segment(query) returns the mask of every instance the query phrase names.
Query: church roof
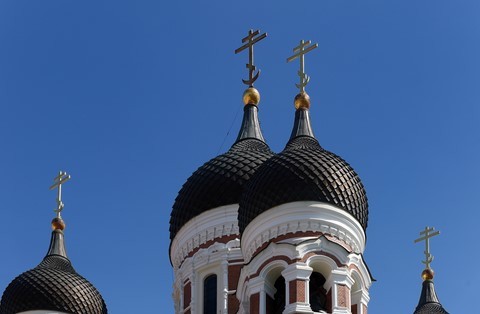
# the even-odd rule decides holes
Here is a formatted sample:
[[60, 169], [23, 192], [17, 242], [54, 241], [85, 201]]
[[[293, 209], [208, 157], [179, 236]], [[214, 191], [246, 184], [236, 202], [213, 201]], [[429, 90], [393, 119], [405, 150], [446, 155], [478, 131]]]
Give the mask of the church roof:
[[428, 280], [428, 279], [423, 282], [422, 286], [422, 290], [420, 298], [414, 314], [436, 314], [434, 313], [449, 314], [443, 307], [440, 303], [436, 294], [434, 286], [433, 280]]
[[236, 141], [227, 152], [210, 160], [196, 170], [187, 180], [179, 192], [174, 204], [170, 220], [170, 239], [173, 240], [177, 232], [191, 219], [208, 210], [221, 206], [239, 203], [244, 184], [250, 179], [259, 166], [274, 154], [265, 142], [259, 126], [257, 105], [247, 104], [244, 109], [244, 115], [241, 127]]
[[41, 310], [48, 310], [79, 314], [106, 314], [107, 310], [106, 305], [102, 297], [95, 287], [87, 280], [76, 272], [66, 254], [64, 244], [63, 231], [59, 229], [55, 229], [52, 233], [49, 251], [40, 264], [36, 267], [23, 273], [14, 279], [5, 290], [0, 303], [0, 313], [5, 314], [12, 314], [26, 311]]
[[368, 220], [368, 204], [365, 189], [359, 177], [350, 165], [340, 157], [322, 148], [313, 134], [308, 110], [309, 106], [309, 100], [307, 105], [297, 108], [291, 137], [284, 150], [271, 158], [262, 165], [247, 185], [240, 204], [239, 215], [239, 227], [241, 233], [254, 218], [271, 208], [286, 203], [298, 201], [316, 201], [329, 203], [344, 209], [355, 217], [365, 230]]

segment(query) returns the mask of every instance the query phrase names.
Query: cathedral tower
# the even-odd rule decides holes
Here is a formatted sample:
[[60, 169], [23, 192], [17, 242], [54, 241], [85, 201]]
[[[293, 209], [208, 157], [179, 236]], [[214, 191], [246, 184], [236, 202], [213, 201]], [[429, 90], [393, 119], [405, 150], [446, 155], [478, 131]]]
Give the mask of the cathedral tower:
[[97, 289], [87, 280], [76, 272], [66, 253], [64, 237], [65, 224], [60, 214], [64, 207], [61, 197], [61, 186], [71, 178], [64, 172], [60, 172], [51, 188], [58, 188], [57, 206], [57, 216], [52, 221], [52, 230], [50, 245], [46, 255], [40, 264], [34, 268], [21, 274], [12, 281], [3, 293], [0, 305], [0, 314], [64, 314], [68, 313], [83, 314], [107, 314], [106, 304]]
[[181, 189], [174, 203], [170, 223], [170, 257], [175, 274], [173, 295], [176, 313], [269, 313], [311, 313], [366, 314], [372, 278], [363, 258], [368, 218], [368, 204], [365, 190], [359, 177], [346, 161], [321, 147], [313, 132], [310, 119], [310, 99], [305, 89], [309, 79], [304, 70], [304, 55], [318, 46], [302, 40], [288, 61], [300, 59], [299, 82], [297, 86], [300, 90], [294, 101], [296, 111], [291, 136], [284, 150], [277, 155], [273, 154], [264, 141], [257, 118], [259, 95], [253, 84], [259, 73], [253, 64], [253, 45], [267, 35], [251, 31], [242, 41], [246, 44], [237, 50], [249, 49], [249, 79], [243, 82], [249, 86], [244, 95], [244, 116], [237, 140], [228, 152], [209, 161], [194, 172]]
[[249, 31], [248, 36], [241, 41], [245, 44], [235, 51], [236, 53], [248, 48], [249, 52], [249, 79], [243, 81], [248, 87], [243, 96], [245, 106], [242, 124], [235, 142], [227, 152], [212, 159], [196, 170], [181, 188], [173, 206], [170, 222], [170, 257], [175, 276], [173, 299], [176, 313], [234, 313], [238, 312], [239, 302], [235, 295], [238, 277], [243, 261], [240, 245], [238, 222], [238, 206], [245, 183], [251, 178], [260, 165], [270, 158], [273, 154], [263, 138], [258, 119], [258, 106], [261, 94], [252, 86], [259, 74], [253, 64], [253, 45], [267, 36], [258, 32]]
[[282, 152], [272, 157], [261, 166], [246, 186], [239, 208], [239, 225], [241, 236], [241, 247], [245, 265], [242, 269], [236, 296], [242, 301], [241, 313], [347, 313], [366, 314], [369, 298], [368, 290], [373, 280], [363, 259], [368, 217], [368, 206], [365, 190], [357, 174], [342, 158], [322, 148], [313, 133], [309, 113], [310, 99], [304, 88], [309, 79], [304, 70], [304, 54], [317, 47], [302, 40], [294, 50], [294, 55], [286, 61], [300, 58], [300, 83], [296, 85], [300, 90], [294, 101], [296, 110], [293, 128], [290, 139]]
[[422, 261], [426, 266], [422, 273], [422, 277], [423, 281], [421, 295], [417, 306], [413, 314], [448, 314], [441, 304], [436, 294], [433, 280], [434, 276], [434, 272], [430, 265], [433, 260], [433, 256], [431, 255], [430, 250], [429, 239], [434, 236], [439, 235], [440, 231], [434, 231], [434, 228], [427, 227], [420, 233], [421, 237], [414, 241], [416, 243], [421, 241], [425, 241], [425, 251], [424, 251], [426, 259]]

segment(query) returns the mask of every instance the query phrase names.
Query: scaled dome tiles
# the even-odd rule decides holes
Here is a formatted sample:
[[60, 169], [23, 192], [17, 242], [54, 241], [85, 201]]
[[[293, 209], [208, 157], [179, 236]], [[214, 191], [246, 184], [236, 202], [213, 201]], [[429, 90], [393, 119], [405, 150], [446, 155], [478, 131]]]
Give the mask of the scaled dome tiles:
[[239, 216], [239, 224], [240, 232], [243, 232], [248, 224], [259, 215], [269, 209], [282, 204], [298, 201], [318, 201], [332, 204], [342, 208], [354, 216], [365, 230], [367, 226], [368, 216], [368, 204], [365, 189], [358, 176], [348, 163], [338, 156], [322, 148], [314, 137], [304, 135], [291, 138], [284, 151], [273, 157], [264, 163], [247, 185], [240, 203]]
[[246, 138], [238, 141], [231, 147], [229, 151], [209, 161], [195, 171], [182, 187], [174, 203], [170, 221], [170, 239], [173, 240], [177, 232], [191, 219], [206, 211], [220, 206], [239, 203], [244, 184], [250, 179], [259, 166], [272, 156], [273, 153], [268, 146], [261, 140], [254, 138]]
[[97, 289], [88, 281], [76, 272], [67, 258], [61, 256], [51, 255], [47, 255], [38, 266], [31, 270], [24, 272], [13, 280], [6, 289], [3, 295], [0, 307], [0, 313], [5, 314], [12, 314], [32, 310], [47, 310], [58, 311], [67, 313], [90, 314], [107, 314], [107, 309], [105, 303]]

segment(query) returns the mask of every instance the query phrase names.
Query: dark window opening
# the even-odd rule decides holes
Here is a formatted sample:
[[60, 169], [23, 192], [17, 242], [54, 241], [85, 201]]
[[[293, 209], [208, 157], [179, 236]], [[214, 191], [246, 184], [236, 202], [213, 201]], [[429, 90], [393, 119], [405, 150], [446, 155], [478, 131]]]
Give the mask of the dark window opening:
[[211, 275], [204, 279], [204, 292], [203, 313], [206, 314], [215, 314], [216, 312], [217, 300], [217, 276], [215, 275]]
[[310, 277], [309, 286], [309, 290], [310, 304], [311, 308], [314, 312], [327, 311], [327, 292], [324, 287], [323, 287], [326, 281], [325, 277], [321, 274], [317, 272], [313, 272]]
[[285, 297], [286, 299], [285, 292], [285, 280], [281, 275], [275, 282], [274, 286], [276, 290], [276, 293], [274, 294], [274, 298], [272, 306], [272, 314], [282, 314], [285, 308]]

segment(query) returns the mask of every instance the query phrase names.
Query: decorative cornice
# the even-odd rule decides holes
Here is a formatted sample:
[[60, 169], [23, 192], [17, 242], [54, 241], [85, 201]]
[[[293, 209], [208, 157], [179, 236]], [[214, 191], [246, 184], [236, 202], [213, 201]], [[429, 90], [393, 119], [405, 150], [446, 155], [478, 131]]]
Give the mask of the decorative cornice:
[[207, 248], [200, 249], [192, 256], [185, 259], [178, 270], [183, 274], [184, 279], [190, 278], [191, 274], [196, 272], [201, 269], [207, 267], [211, 267], [212, 265], [216, 265], [220, 266], [222, 263], [227, 262], [231, 259], [234, 260], [238, 260], [241, 258], [240, 243], [238, 239], [229, 241], [228, 243], [222, 243], [216, 242]]
[[[316, 239], [309, 239], [297, 244], [291, 243], [280, 243], [270, 242], [267, 247], [254, 256], [249, 263], [244, 266], [241, 271], [237, 291], [237, 299], [242, 300], [252, 294], [252, 284], [266, 280], [271, 270], [277, 268], [283, 268], [282, 274], [286, 278], [291, 279], [290, 270], [295, 269], [299, 269], [305, 271], [314, 268], [320, 263], [329, 267], [331, 276], [326, 276], [328, 281], [325, 287], [328, 291], [334, 283], [341, 284], [351, 287], [353, 283], [352, 279], [357, 280], [361, 289], [365, 295], [361, 297], [365, 304], [368, 304], [368, 289], [371, 285], [372, 281], [369, 271], [364, 262], [361, 254], [346, 251], [344, 246], [325, 237], [326, 236], [322, 236]], [[339, 280], [339, 274], [347, 276], [348, 280]], [[305, 278], [306, 276], [297, 274], [296, 278]]]
[[365, 246], [365, 234], [363, 229], [356, 219], [350, 214], [342, 209], [330, 204], [308, 201], [310, 202], [301, 201], [281, 205], [273, 208], [263, 213], [254, 219], [246, 228], [242, 235], [242, 251], [247, 264], [251, 259], [265, 243], [280, 236], [291, 234], [293, 238], [297, 232], [318, 232], [318, 234], [328, 235], [332, 236], [348, 245], [354, 253], [363, 253]]
[[305, 280], [309, 279], [310, 276], [313, 270], [314, 269], [310, 267], [304, 263], [296, 263], [290, 265], [284, 270], [281, 273], [287, 282], [296, 279], [300, 279]]
[[170, 255], [172, 263], [175, 269], [179, 268], [187, 256], [197, 249], [208, 242], [216, 240], [233, 235], [239, 235], [239, 231], [237, 219], [238, 211], [238, 204], [232, 204], [209, 210], [192, 219], [183, 226], [177, 233], [171, 244]]

